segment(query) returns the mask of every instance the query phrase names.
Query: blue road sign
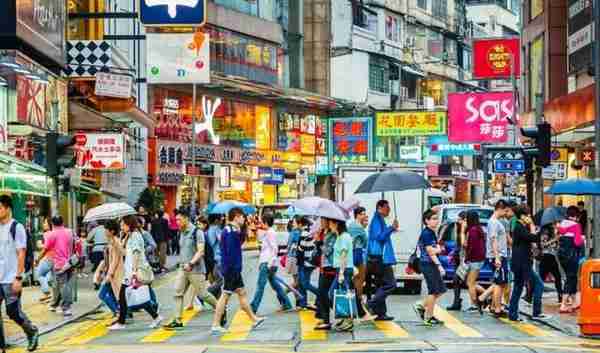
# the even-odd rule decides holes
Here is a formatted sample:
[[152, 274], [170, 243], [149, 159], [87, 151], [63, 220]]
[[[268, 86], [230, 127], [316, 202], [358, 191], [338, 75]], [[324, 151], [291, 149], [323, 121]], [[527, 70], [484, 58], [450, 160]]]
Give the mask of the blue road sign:
[[140, 21], [147, 26], [180, 26], [184, 25], [193, 26], [199, 26], [204, 24], [206, 20], [206, 0], [140, 0]]
[[525, 170], [525, 160], [494, 160], [494, 171], [497, 173], [514, 173], [512, 172], [523, 173]]

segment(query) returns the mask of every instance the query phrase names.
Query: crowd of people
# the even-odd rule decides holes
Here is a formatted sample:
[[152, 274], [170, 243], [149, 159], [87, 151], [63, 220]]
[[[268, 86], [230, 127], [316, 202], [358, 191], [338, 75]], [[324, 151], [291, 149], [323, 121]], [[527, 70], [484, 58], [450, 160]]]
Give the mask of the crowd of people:
[[[5, 301], [9, 317], [24, 329], [32, 352], [38, 345], [38, 330], [22, 311], [20, 303], [23, 275], [34, 269], [42, 294], [41, 302], [48, 302], [48, 309], [68, 317], [73, 315], [73, 280], [89, 257], [94, 273], [94, 282], [99, 297], [115, 316], [109, 330], [123, 330], [132, 319], [131, 311], [145, 310], [151, 318], [150, 329], [159, 327], [164, 321], [152, 283], [156, 274], [166, 271], [167, 254], [177, 255], [177, 271], [174, 278], [174, 309], [171, 320], [162, 327], [169, 329], [181, 328], [183, 311], [195, 301], [214, 310], [212, 334], [225, 334], [229, 299], [235, 294], [241, 307], [257, 329], [265, 320], [259, 313], [267, 282], [274, 291], [281, 311], [314, 310], [318, 323], [313, 329], [351, 331], [356, 321], [384, 321], [395, 320], [388, 313], [386, 298], [396, 289], [396, 277], [393, 270], [396, 260], [392, 237], [399, 228], [398, 220], [387, 222], [391, 212], [389, 202], [380, 200], [371, 219], [362, 206], [353, 209], [353, 221], [296, 216], [288, 223], [288, 244], [281, 245], [274, 227], [274, 215], [248, 216], [240, 208], [233, 208], [225, 215], [213, 215], [190, 218], [189, 212], [182, 211], [170, 216], [160, 212], [149, 216], [142, 207], [137, 214], [93, 224], [84, 241], [65, 225], [61, 216], [45, 219], [43, 240], [38, 244], [39, 256], [29, 261], [31, 256], [25, 228], [12, 218], [12, 199], [7, 196], [0, 196], [0, 302]], [[462, 310], [461, 285], [466, 284], [471, 305], [466, 311], [483, 313], [487, 308], [493, 316], [519, 321], [519, 304], [524, 290], [533, 305], [533, 318], [543, 318], [542, 299], [544, 283], [548, 276], [553, 276], [563, 313], [577, 310], [578, 269], [585, 244], [580, 208], [569, 206], [565, 220], [537, 227], [528, 208], [501, 200], [495, 204], [494, 212], [484, 228], [476, 211], [461, 211], [457, 225], [458, 249], [454, 285], [455, 300], [448, 310]], [[438, 239], [439, 215], [435, 210], [427, 210], [422, 217], [424, 227], [417, 244], [419, 269], [423, 274], [428, 292], [423, 301], [415, 304], [415, 310], [425, 325], [432, 327], [444, 323], [434, 316], [434, 306], [447, 289], [444, 281], [445, 269], [439, 258], [444, 246]], [[242, 247], [249, 234], [254, 232], [260, 243], [257, 284], [251, 301], [244, 284]], [[352, 292], [355, 312], [339, 318], [333, 303], [334, 291], [340, 288]], [[478, 284], [479, 273], [487, 261], [494, 270], [492, 285], [486, 288]], [[283, 269], [288, 276], [277, 274]], [[0, 326], [0, 339], [5, 340]]]

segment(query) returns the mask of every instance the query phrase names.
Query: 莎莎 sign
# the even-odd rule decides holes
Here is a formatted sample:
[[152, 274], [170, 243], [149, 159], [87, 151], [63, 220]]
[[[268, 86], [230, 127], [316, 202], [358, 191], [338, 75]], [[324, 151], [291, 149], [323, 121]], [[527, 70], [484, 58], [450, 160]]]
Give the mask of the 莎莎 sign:
[[448, 113], [449, 129], [448, 138], [451, 143], [505, 143], [508, 138], [508, 126], [509, 120], [514, 121], [514, 102], [512, 92], [495, 92], [493, 93], [452, 93], [448, 94]]
[[473, 39], [473, 56], [474, 60], [473, 71], [473, 78], [479, 79], [510, 78], [512, 73], [517, 79], [520, 75], [519, 69], [520, 67], [520, 42], [518, 38], [502, 38], [498, 39]]

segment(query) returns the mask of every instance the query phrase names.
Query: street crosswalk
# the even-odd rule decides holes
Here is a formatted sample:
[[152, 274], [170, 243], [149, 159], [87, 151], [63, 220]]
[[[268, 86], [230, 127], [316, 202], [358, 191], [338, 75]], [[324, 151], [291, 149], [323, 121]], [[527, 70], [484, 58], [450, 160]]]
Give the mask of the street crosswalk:
[[125, 342], [132, 344], [146, 344], [239, 343], [247, 342], [268, 343], [284, 341], [329, 342], [339, 341], [341, 336], [344, 341], [384, 339], [402, 342], [436, 339], [478, 339], [507, 337], [525, 339], [541, 339], [560, 338], [561, 334], [536, 322], [524, 322], [516, 323], [503, 319], [499, 320], [487, 315], [470, 314], [459, 312], [449, 312], [437, 306], [434, 314], [445, 323], [441, 326], [432, 328], [424, 326], [415, 316], [398, 317], [395, 321], [384, 321], [356, 324], [352, 333], [341, 333], [333, 331], [323, 331], [313, 330], [317, 322], [312, 311], [300, 311], [288, 313], [273, 313], [267, 316], [267, 321], [260, 328], [254, 329], [248, 316], [240, 310], [232, 315], [228, 326], [229, 332], [221, 336], [212, 336], [210, 332], [213, 311], [205, 312], [196, 309], [185, 311], [183, 318], [185, 326], [180, 329], [171, 330], [162, 328], [151, 330], [146, 329], [150, 320], [145, 313], [136, 314], [134, 322], [122, 331], [109, 331], [108, 326], [113, 319], [105, 315], [99, 315], [93, 320], [74, 324], [75, 328], [69, 328], [69, 334], [56, 337], [49, 337], [43, 344], [47, 346], [80, 346], [90, 344], [118, 344]]

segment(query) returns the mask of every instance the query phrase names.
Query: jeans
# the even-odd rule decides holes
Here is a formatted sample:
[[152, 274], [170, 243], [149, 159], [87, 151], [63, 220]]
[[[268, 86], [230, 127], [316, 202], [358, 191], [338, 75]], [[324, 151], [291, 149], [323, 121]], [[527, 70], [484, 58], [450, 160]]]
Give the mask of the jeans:
[[536, 271], [534, 271], [533, 266], [529, 263], [524, 263], [520, 264], [513, 264], [512, 268], [514, 276], [513, 291], [511, 295], [509, 309], [509, 319], [513, 320], [517, 320], [519, 315], [519, 304], [524, 287], [527, 281], [531, 280], [533, 288], [533, 316], [539, 316], [542, 311], [542, 298], [544, 286], [542, 279]]
[[48, 258], [44, 258], [39, 264], [36, 269], [36, 276], [40, 284], [40, 288], [42, 292], [46, 295], [50, 294], [50, 281], [52, 280], [53, 274], [52, 269], [53, 271], [53, 262]]
[[386, 299], [388, 295], [392, 294], [396, 287], [396, 279], [393, 271], [393, 267], [389, 265], [384, 265], [380, 258], [369, 258], [368, 267], [369, 273], [374, 274], [375, 280], [375, 293], [373, 297], [369, 302], [368, 305], [375, 315], [382, 317], [387, 316], [387, 310]]
[[313, 267], [299, 266], [298, 273], [299, 282], [300, 286], [299, 291], [302, 295], [303, 298], [300, 299], [299, 306], [303, 307], [307, 306], [308, 292], [313, 293], [318, 299], [318, 289], [311, 284], [311, 275], [315, 268]]
[[74, 290], [73, 286], [74, 276], [74, 270], [67, 270], [65, 273], [55, 274], [55, 282], [53, 288], [52, 302], [51, 306], [57, 308], [62, 302], [62, 307], [63, 311], [69, 310], [73, 302]]
[[[6, 311], [9, 318], [22, 328], [28, 338], [34, 335], [37, 331], [37, 329], [31, 322], [22, 310], [20, 298], [21, 294], [14, 293], [12, 289], [12, 284], [0, 284], [0, 306], [4, 300], [6, 303]], [[1, 316], [1, 309], [0, 311], [0, 350], [5, 348], [6, 344], [4, 340], [3, 320]]]
[[113, 314], [117, 314], [119, 311], [119, 307], [116, 296], [113, 292], [111, 284], [107, 282], [108, 283], [103, 283], [100, 289], [98, 296], [101, 301], [110, 309]]
[[264, 290], [268, 281], [273, 290], [275, 291], [278, 299], [280, 303], [285, 309], [289, 309], [292, 307], [289, 299], [286, 295], [285, 292], [279, 283], [275, 280], [275, 274], [277, 270], [277, 267], [270, 267], [265, 263], [261, 263], [259, 267], [259, 274], [258, 278], [256, 291], [253, 299], [251, 303], [251, 307], [253, 312], [257, 312], [262, 300], [264, 294]]

